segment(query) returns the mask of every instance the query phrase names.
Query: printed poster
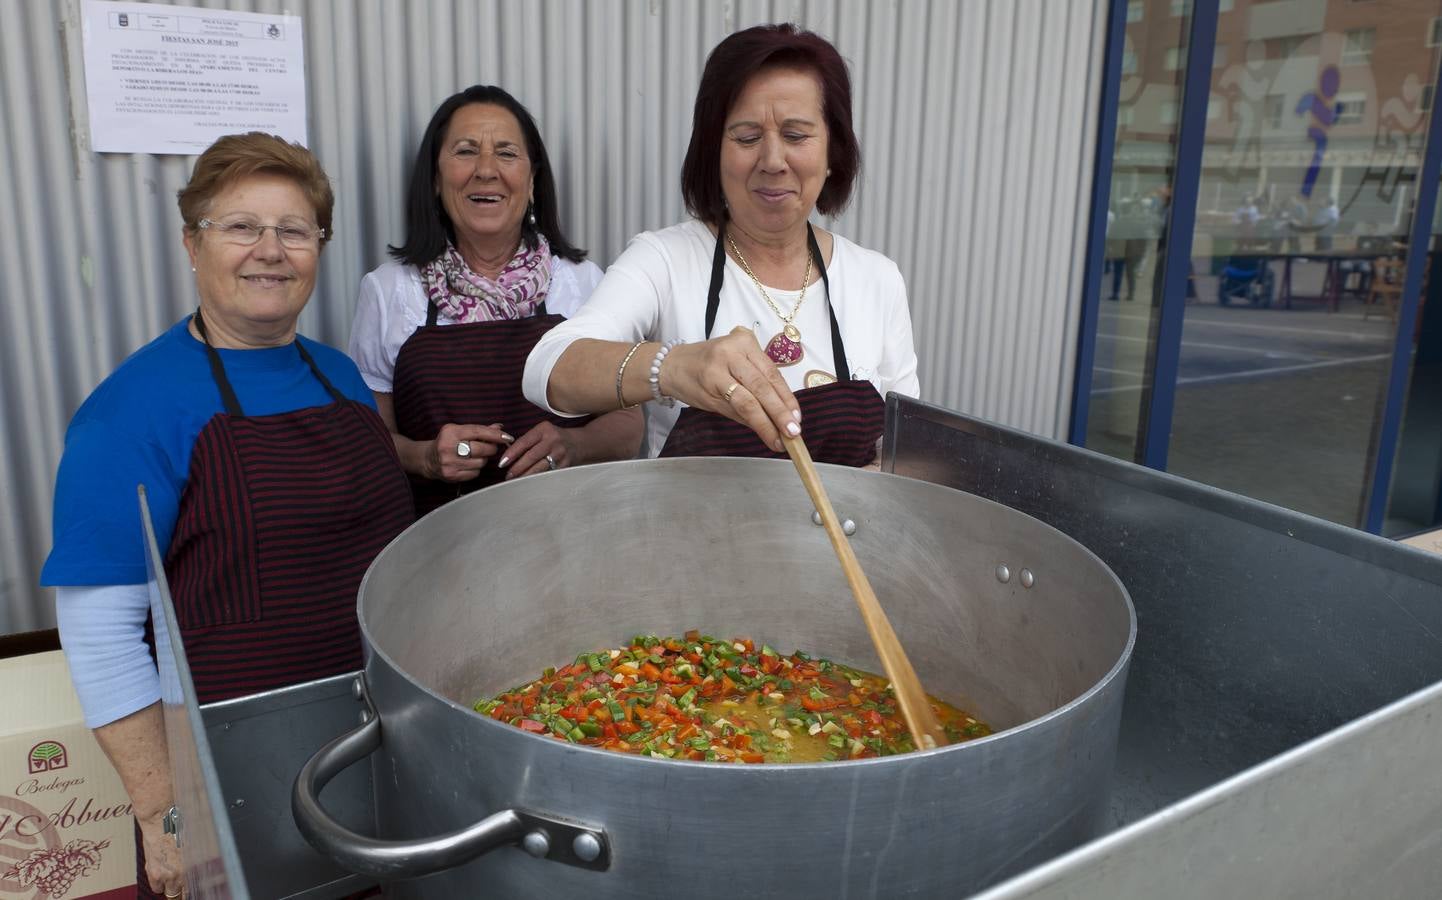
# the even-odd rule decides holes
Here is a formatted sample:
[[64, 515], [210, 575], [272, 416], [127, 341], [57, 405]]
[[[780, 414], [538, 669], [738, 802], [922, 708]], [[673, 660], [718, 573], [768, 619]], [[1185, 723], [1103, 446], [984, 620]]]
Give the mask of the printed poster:
[[301, 18], [297, 17], [170, 5], [84, 0], [82, 32], [92, 151], [99, 152], [195, 155], [222, 135], [261, 130], [306, 144], [306, 91]]

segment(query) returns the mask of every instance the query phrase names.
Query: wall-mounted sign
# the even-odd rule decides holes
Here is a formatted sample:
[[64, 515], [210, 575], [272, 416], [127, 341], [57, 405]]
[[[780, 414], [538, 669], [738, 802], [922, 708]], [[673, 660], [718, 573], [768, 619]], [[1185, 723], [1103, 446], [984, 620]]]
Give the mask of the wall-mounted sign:
[[297, 17], [157, 4], [85, 0], [83, 7], [83, 43], [92, 150], [96, 152], [198, 154], [222, 135], [262, 130], [304, 144], [306, 140], [305, 74], [301, 19]]

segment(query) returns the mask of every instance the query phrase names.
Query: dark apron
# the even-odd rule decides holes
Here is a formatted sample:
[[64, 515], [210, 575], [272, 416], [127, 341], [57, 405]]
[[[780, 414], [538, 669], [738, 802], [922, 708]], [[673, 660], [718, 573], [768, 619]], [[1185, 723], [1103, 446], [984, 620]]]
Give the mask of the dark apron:
[[[838, 380], [829, 384], [794, 391], [802, 414], [803, 433], [809, 453], [816, 462], [862, 467], [876, 459], [876, 444], [884, 429], [885, 403], [870, 381], [851, 379], [844, 345], [830, 296], [828, 274], [812, 227], [808, 224], [808, 248], [820, 273], [827, 299], [833, 357]], [[659, 457], [700, 456], [735, 456], [787, 458], [786, 454], [771, 449], [747, 426], [719, 414], [688, 407], [681, 412], [661, 451]], [[718, 228], [706, 308], [705, 331], [708, 340], [715, 325], [725, 265], [724, 224]]]
[[[521, 391], [525, 360], [542, 336], [565, 319], [561, 315], [547, 314], [543, 302], [534, 316], [521, 319], [437, 326], [438, 308], [433, 301], [428, 303], [427, 322], [403, 342], [394, 365], [393, 408], [399, 434], [414, 441], [433, 441], [444, 424], [500, 424], [517, 438], [546, 420], [559, 427], [578, 427], [589, 423], [590, 417], [564, 417], [552, 414], [529, 402]], [[423, 515], [462, 495], [503, 481], [506, 471], [489, 462], [472, 481], [455, 483], [412, 476], [410, 480], [418, 515]]]
[[[209, 703], [331, 676], [360, 668], [363, 660], [355, 605], [361, 578], [380, 549], [415, 520], [411, 497], [389, 432], [375, 410], [343, 396], [323, 374], [299, 339], [293, 346], [334, 401], [326, 405], [264, 416], [245, 416], [198, 312], [195, 318], [225, 410], [215, 415], [197, 436], [165, 569], [199, 703]], [[153, 897], [141, 864], [138, 897]]]

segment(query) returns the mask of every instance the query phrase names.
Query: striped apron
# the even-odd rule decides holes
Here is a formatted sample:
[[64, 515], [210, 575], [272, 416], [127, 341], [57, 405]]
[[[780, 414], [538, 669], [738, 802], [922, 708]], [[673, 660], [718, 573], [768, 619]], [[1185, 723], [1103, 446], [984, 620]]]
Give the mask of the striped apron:
[[[295, 343], [298, 354], [334, 401], [326, 405], [264, 416], [245, 416], [198, 312], [195, 318], [225, 410], [213, 416], [197, 437], [165, 568], [198, 700], [209, 703], [331, 676], [361, 668], [362, 660], [356, 605], [360, 580], [378, 552], [414, 520], [411, 497], [390, 434], [374, 409], [343, 396], [322, 373], [299, 339]], [[152, 897], [141, 863], [138, 897]]]
[[[833, 358], [838, 380], [832, 383], [794, 391], [802, 414], [806, 446], [814, 461], [858, 467], [865, 466], [876, 458], [876, 443], [884, 431], [885, 403], [870, 381], [851, 379], [844, 345], [830, 295], [828, 274], [813, 231], [808, 223], [808, 247], [819, 270], [827, 298]], [[770, 450], [750, 428], [721, 415], [689, 407], [681, 411], [658, 456], [735, 456], [787, 458], [786, 453]], [[715, 325], [725, 268], [724, 225], [718, 228], [705, 317], [705, 334], [709, 338]]]
[[[427, 322], [410, 336], [399, 350], [394, 368], [393, 401], [398, 433], [414, 441], [433, 441], [444, 424], [499, 424], [517, 438], [546, 420], [560, 427], [577, 427], [587, 424], [591, 418], [555, 416], [529, 402], [521, 391], [525, 359], [543, 335], [565, 319], [559, 315], [546, 313], [543, 302], [534, 316], [521, 319], [438, 325], [438, 308], [433, 301], [428, 303]], [[474, 480], [456, 483], [410, 477], [418, 515], [424, 515], [458, 496], [501, 482], [506, 473], [491, 461]]]

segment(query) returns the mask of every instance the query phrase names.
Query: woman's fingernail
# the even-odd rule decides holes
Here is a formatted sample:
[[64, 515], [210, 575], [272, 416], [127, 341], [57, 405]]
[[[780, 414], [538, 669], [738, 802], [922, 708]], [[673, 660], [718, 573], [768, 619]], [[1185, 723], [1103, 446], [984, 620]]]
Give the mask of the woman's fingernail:
[[514, 437], [503, 431], [501, 434], [502, 439], [509, 443], [516, 441]]
[[498, 463], [498, 468], [504, 469], [509, 465], [510, 461], [509, 457], [503, 455], [500, 459]]
[[798, 422], [800, 422], [802, 417], [801, 413], [799, 409], [793, 409], [792, 412], [793, 419]]
[[799, 435], [801, 430], [799, 425], [794, 422], [787, 424], [786, 429], [788, 433], [793, 437]]

